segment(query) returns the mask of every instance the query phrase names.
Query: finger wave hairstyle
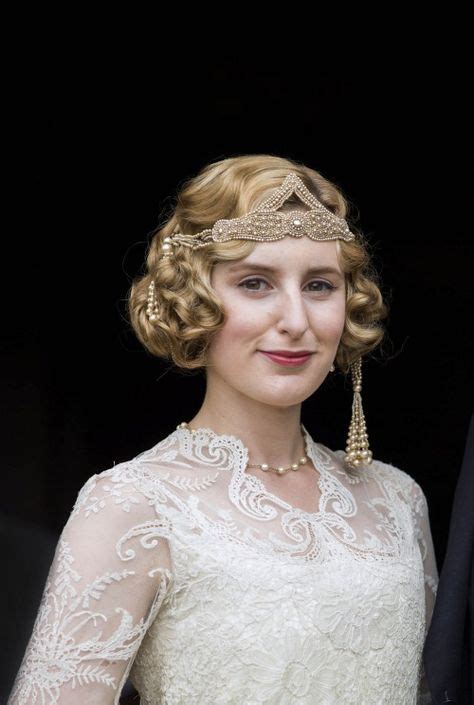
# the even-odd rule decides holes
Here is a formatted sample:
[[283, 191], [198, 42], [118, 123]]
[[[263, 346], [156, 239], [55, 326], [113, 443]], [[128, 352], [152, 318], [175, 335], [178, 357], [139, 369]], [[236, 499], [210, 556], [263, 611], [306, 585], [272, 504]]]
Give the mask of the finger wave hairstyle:
[[[214, 334], [225, 324], [225, 311], [211, 283], [212, 267], [218, 262], [247, 258], [258, 242], [245, 240], [236, 240], [208, 245], [204, 248], [193, 250], [182, 246], [174, 248], [172, 258], [160, 258], [163, 239], [176, 231], [192, 235], [211, 227], [219, 219], [239, 218], [253, 210], [279, 186], [290, 170], [297, 174], [309, 190], [330, 210], [347, 221], [356, 238], [350, 242], [336, 240], [339, 263], [346, 279], [346, 318], [335, 361], [336, 367], [347, 375], [352, 361], [371, 352], [381, 343], [386, 331], [380, 321], [388, 316], [388, 307], [383, 301], [378, 274], [374, 266], [366, 238], [349, 218], [350, 204], [338, 187], [318, 172], [296, 161], [270, 154], [254, 154], [227, 158], [205, 165], [197, 175], [183, 182], [177, 194], [169, 217], [152, 233], [147, 252], [145, 273], [134, 280], [128, 294], [127, 309], [132, 328], [140, 341], [151, 354], [170, 361], [183, 371], [206, 367], [207, 350]], [[152, 324], [146, 315], [148, 288], [153, 278], [160, 320]], [[293, 195], [280, 210], [305, 208], [297, 196]]]

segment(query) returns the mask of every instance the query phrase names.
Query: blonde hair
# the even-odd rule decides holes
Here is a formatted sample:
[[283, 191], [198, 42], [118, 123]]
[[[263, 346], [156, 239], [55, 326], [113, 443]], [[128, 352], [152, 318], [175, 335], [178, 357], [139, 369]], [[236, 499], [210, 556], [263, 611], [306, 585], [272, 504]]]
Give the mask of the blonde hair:
[[[128, 297], [128, 313], [131, 324], [139, 340], [151, 354], [172, 361], [179, 369], [188, 370], [206, 367], [207, 351], [213, 335], [225, 324], [225, 314], [221, 303], [211, 284], [211, 274], [214, 263], [246, 258], [256, 246], [256, 241], [236, 240], [212, 244], [196, 251], [186, 247], [175, 248], [172, 258], [160, 258], [163, 239], [176, 231], [192, 235], [211, 227], [219, 219], [241, 217], [255, 208], [279, 186], [290, 170], [296, 173], [312, 193], [335, 214], [347, 220], [357, 239], [350, 242], [336, 240], [339, 263], [346, 279], [346, 319], [335, 361], [336, 366], [345, 373], [349, 371], [351, 362], [375, 349], [382, 341], [386, 331], [380, 323], [388, 314], [388, 308], [383, 301], [378, 274], [374, 268], [365, 236], [348, 221], [350, 205], [338, 187], [318, 172], [294, 160], [267, 154], [255, 154], [227, 158], [204, 166], [197, 175], [185, 181], [177, 193], [175, 205], [169, 218], [152, 233], [146, 258], [146, 273], [133, 281]], [[160, 320], [152, 324], [146, 315], [148, 286], [154, 280]], [[293, 196], [284, 203], [285, 210], [302, 205], [298, 198]]]

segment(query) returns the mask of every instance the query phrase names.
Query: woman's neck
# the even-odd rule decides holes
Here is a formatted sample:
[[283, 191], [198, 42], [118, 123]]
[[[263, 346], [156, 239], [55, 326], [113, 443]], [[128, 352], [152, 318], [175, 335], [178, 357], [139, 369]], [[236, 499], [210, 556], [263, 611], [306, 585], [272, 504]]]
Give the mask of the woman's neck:
[[277, 407], [264, 404], [241, 394], [222, 394], [214, 393], [208, 387], [202, 406], [194, 417], [187, 421], [191, 429], [207, 427], [219, 435], [228, 434], [238, 437], [249, 450], [249, 463], [266, 463], [273, 466], [284, 466], [297, 462], [299, 458], [305, 454], [305, 447], [301, 429], [301, 403], [288, 407]]

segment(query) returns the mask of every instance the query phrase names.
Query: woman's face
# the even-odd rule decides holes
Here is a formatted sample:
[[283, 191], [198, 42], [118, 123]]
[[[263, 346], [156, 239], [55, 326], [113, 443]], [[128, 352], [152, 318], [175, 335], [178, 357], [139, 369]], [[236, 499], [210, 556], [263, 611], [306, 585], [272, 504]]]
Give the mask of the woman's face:
[[[300, 403], [317, 390], [326, 377], [334, 360], [344, 327], [346, 295], [344, 275], [337, 261], [336, 241], [315, 241], [305, 236], [298, 239], [288, 236], [280, 240], [259, 243], [248, 257], [237, 261], [219, 262], [213, 268], [211, 283], [223, 303], [226, 319], [223, 328], [216, 333], [209, 347], [207, 374], [208, 384], [218, 377], [220, 387], [227, 385], [240, 393], [260, 402], [275, 406], [290, 406]], [[280, 360], [265, 355], [267, 351], [311, 352], [305, 360], [296, 360], [296, 364], [283, 364], [288, 358]]]

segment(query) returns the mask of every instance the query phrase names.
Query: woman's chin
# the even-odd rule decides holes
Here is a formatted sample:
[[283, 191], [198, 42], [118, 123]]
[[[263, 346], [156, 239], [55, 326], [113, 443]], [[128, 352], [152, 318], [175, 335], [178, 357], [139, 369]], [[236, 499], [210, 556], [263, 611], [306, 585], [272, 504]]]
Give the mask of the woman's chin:
[[263, 389], [259, 390], [254, 388], [251, 396], [258, 401], [269, 406], [288, 407], [294, 406], [301, 403], [311, 396], [317, 389], [314, 385], [304, 384], [295, 384], [293, 379], [293, 384], [273, 385], [271, 389]]

